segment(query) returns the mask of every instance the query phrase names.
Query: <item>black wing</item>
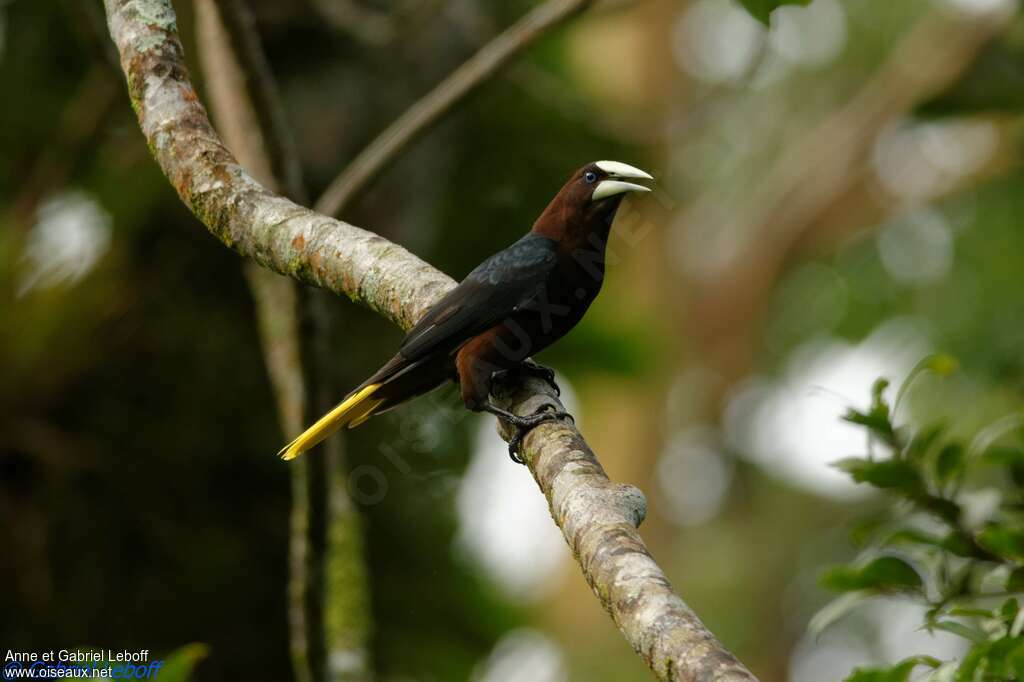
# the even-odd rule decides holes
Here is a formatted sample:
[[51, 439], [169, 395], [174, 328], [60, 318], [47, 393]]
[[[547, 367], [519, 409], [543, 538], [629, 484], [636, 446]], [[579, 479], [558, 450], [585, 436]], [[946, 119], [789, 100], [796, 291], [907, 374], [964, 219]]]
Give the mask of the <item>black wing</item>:
[[413, 361], [439, 351], [451, 352], [476, 335], [495, 325], [512, 313], [515, 307], [526, 302], [535, 295], [555, 267], [557, 260], [555, 241], [529, 233], [514, 244], [484, 261], [476, 268], [454, 289], [442, 298], [408, 333], [399, 351], [401, 357]]

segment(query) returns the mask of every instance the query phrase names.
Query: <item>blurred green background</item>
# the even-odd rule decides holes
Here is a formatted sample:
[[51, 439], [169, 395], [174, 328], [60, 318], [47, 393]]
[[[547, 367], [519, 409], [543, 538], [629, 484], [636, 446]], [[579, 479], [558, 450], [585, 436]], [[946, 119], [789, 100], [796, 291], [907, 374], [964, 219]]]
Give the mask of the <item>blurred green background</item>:
[[[879, 501], [829, 468], [829, 462], [864, 450], [863, 433], [837, 419], [847, 405], [865, 407], [876, 376], [900, 380], [925, 353], [938, 349], [958, 357], [962, 369], [953, 379], [916, 381], [903, 419], [923, 422], [945, 414], [967, 433], [1020, 406], [1024, 387], [1024, 174], [1019, 165], [1024, 81], [1024, 24], [1005, 0], [823, 0], [775, 11], [768, 29], [729, 0], [602, 2], [539, 43], [414, 146], [344, 216], [393, 240], [456, 278], [522, 234], [575, 167], [596, 159], [619, 159], [655, 173], [659, 191], [622, 209], [611, 243], [612, 265], [604, 292], [578, 329], [539, 359], [555, 367], [579, 424], [611, 477], [643, 488], [651, 505], [642, 533], [675, 586], [715, 634], [763, 680], [839, 680], [855, 664], [958, 650], [954, 638], [916, 632], [920, 614], [898, 604], [866, 607], [816, 641], [804, 634], [808, 619], [829, 597], [815, 582], [822, 565], [852, 556], [843, 524]], [[110, 50], [100, 3], [83, 0], [10, 0], [0, 3], [0, 80], [5, 94], [0, 129], [0, 539], [0, 644], [27, 650], [89, 645], [170, 651], [189, 641], [210, 645], [197, 680], [290, 680], [286, 611], [289, 469], [273, 455], [282, 443], [241, 262], [191, 217], [148, 154]], [[649, 674], [602, 611], [573, 562], [528, 472], [508, 461], [491, 419], [464, 413], [450, 391], [370, 422], [346, 439], [350, 466], [374, 462], [385, 481], [354, 496], [365, 518], [375, 669], [382, 680], [644, 680]], [[310, 188], [320, 191], [363, 145], [467, 56], [532, 6], [528, 2], [316, 0], [294, 3], [253, 0], [257, 24], [281, 88]], [[367, 311], [338, 299], [337, 379], [355, 385], [390, 356], [401, 332]], [[191, 3], [176, 2], [183, 42], [202, 97]]]

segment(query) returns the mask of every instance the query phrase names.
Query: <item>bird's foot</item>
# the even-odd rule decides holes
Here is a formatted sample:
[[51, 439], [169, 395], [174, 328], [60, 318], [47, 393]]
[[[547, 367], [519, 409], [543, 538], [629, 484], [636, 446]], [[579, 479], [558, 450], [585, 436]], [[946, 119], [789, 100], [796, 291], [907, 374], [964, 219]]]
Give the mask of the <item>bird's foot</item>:
[[549, 404], [540, 406], [533, 414], [522, 416], [514, 414], [487, 401], [487, 402], [472, 409], [482, 410], [490, 413], [516, 428], [516, 433], [509, 441], [508, 445], [510, 458], [516, 463], [525, 464], [525, 460], [520, 456], [520, 447], [523, 439], [533, 428], [542, 423], [566, 417], [575, 423], [574, 418], [567, 412], [555, 409]]
[[555, 381], [555, 373], [553, 369], [535, 362], [531, 359], [526, 359], [518, 365], [517, 369], [520, 373], [539, 378], [543, 380], [551, 386], [555, 392], [557, 396], [561, 396], [560, 388]]
[[520, 454], [521, 445], [524, 438], [532, 429], [542, 423], [566, 417], [574, 422], [574, 418], [565, 411], [547, 409], [551, 406], [544, 405], [533, 414], [523, 417], [515, 416], [515, 420], [504, 418], [516, 428], [516, 432], [508, 443], [508, 450], [510, 458], [516, 463], [525, 465], [525, 461]]
[[557, 397], [561, 394], [560, 388], [554, 380], [555, 374], [554, 370], [550, 368], [539, 364], [529, 358], [510, 368], [497, 370], [492, 375], [492, 382], [497, 383], [501, 383], [507, 381], [510, 377], [519, 376], [531, 376], [543, 380], [551, 386]]

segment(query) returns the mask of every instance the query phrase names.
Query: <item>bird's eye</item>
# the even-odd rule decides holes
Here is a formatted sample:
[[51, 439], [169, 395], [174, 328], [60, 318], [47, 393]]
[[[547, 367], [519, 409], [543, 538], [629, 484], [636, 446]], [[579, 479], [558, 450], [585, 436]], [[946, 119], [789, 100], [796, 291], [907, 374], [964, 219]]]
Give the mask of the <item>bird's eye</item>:
[[584, 175], [584, 179], [588, 184], [592, 184], [596, 181], [597, 177], [596, 173], [592, 171], [587, 171]]

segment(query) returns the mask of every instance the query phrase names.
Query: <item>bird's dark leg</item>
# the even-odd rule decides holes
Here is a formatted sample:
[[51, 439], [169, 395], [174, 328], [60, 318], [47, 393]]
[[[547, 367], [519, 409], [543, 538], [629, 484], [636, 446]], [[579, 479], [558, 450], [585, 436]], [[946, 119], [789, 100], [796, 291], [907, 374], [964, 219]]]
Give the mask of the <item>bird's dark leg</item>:
[[543, 407], [533, 414], [521, 417], [490, 403], [490, 393], [493, 382], [512, 372], [518, 371], [519, 363], [510, 368], [506, 365], [502, 367], [502, 358], [500, 352], [496, 351], [488, 334], [482, 334], [463, 346], [456, 356], [456, 364], [463, 401], [467, 408], [473, 411], [486, 411], [502, 419], [516, 428], [517, 433], [509, 442], [509, 454], [513, 461], [521, 464], [525, 463], [519, 454], [519, 446], [524, 436], [538, 424], [563, 417], [572, 417], [563, 411], [547, 410]]
[[532, 429], [544, 422], [556, 420], [563, 417], [567, 417], [574, 421], [572, 416], [564, 411], [547, 409], [547, 406], [541, 406], [536, 413], [525, 416], [519, 416], [492, 404], [488, 401], [480, 406], [481, 409], [497, 416], [516, 428], [516, 433], [508, 443], [509, 456], [515, 463], [526, 464], [519, 452], [522, 440]]

